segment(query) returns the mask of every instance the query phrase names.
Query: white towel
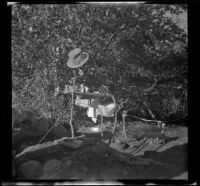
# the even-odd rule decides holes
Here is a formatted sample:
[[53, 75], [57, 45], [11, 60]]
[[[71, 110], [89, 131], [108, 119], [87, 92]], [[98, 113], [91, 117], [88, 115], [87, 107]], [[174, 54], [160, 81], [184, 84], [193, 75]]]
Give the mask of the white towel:
[[89, 107], [87, 111], [87, 116], [92, 118], [92, 121], [96, 123], [97, 122], [97, 118], [94, 117], [94, 108], [93, 107]]
[[105, 105], [107, 106], [101, 105], [98, 106], [97, 115], [101, 115], [101, 112], [103, 116], [108, 117], [113, 117], [114, 115], [115, 109], [116, 107], [114, 103], [110, 103], [112, 104]]
[[81, 99], [78, 95], [75, 101], [75, 105], [82, 106], [80, 107], [88, 108], [90, 105], [90, 100], [88, 99]]
[[97, 122], [97, 118], [92, 118], [92, 120], [95, 124]]
[[89, 107], [87, 111], [88, 118], [89, 117], [94, 117], [94, 108], [93, 107]]

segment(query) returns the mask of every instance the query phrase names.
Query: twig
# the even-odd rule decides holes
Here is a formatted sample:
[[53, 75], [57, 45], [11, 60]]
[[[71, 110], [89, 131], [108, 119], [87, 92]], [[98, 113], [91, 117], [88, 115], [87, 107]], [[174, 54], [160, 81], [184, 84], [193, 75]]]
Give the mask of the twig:
[[154, 79], [154, 83], [148, 88], [144, 90], [145, 93], [149, 92], [154, 89], [156, 85], [157, 85], [159, 80], [155, 77]]
[[146, 122], [159, 122], [161, 120], [150, 120], [143, 118], [131, 115], [127, 115], [127, 116], [136, 118]]
[[97, 53], [96, 54], [94, 58], [96, 58], [97, 55], [99, 54], [99, 55], [108, 48], [111, 43], [114, 39], [115, 37], [116, 39], [117, 35], [121, 32], [119, 31], [123, 31], [125, 29], [127, 29], [125, 28], [129, 25], [128, 24], [127, 22], [126, 25], [122, 28], [116, 29], [116, 30], [115, 34], [114, 32], [110, 39], [104, 47], [102, 47], [101, 51]]
[[155, 116], [148, 106], [147, 105], [146, 103], [143, 103], [144, 105], [147, 109], [149, 113], [154, 120], [156, 120]]
[[174, 71], [171, 75], [171, 77], [175, 77], [178, 71], [179, 73], [180, 69], [182, 69], [182, 68], [186, 66], [184, 65], [182, 65], [182, 66]]
[[140, 151], [147, 145], [148, 145], [149, 142], [147, 138], [145, 138], [138, 148], [134, 149], [131, 153], [130, 151], [131, 155], [133, 152], [133, 155]]
[[46, 137], [56, 124], [56, 121], [45, 134], [42, 138], [38, 143], [39, 144], [42, 142], [45, 137]]
[[186, 117], [187, 115], [174, 120], [166, 121], [168, 120], [162, 120], [164, 121], [158, 120], [150, 120], [143, 118], [131, 115], [127, 115], [127, 116], [139, 119], [140, 120], [147, 122], [169, 122], [167, 123], [179, 120]]
[[78, 34], [78, 39], [80, 39], [81, 32], [83, 27], [83, 23], [81, 21], [81, 27]]
[[175, 75], [174, 77], [177, 77], [185, 73], [187, 73], [187, 70], [183, 71]]
[[126, 131], [125, 126], [126, 122], [125, 121], [126, 115], [127, 117], [127, 112], [125, 111], [124, 110], [122, 114], [123, 122], [123, 132], [125, 136], [125, 139], [127, 139]]
[[110, 39], [104, 48], [103, 51], [108, 48], [108, 47], [114, 38], [116, 37], [119, 32], [115, 32]]

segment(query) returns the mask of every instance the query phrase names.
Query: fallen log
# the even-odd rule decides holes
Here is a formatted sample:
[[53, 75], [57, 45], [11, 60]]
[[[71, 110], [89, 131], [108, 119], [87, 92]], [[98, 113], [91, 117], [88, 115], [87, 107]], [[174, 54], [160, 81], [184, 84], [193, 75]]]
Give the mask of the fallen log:
[[[42, 149], [52, 146], [60, 144], [63, 144], [66, 146], [77, 148], [78, 144], [77, 146], [77, 143], [74, 142], [74, 140], [83, 138], [85, 136], [83, 135], [79, 136], [78, 136], [74, 138], [70, 137], [64, 137], [57, 140], [55, 140], [52, 142], [47, 142], [40, 144], [38, 144], [31, 146], [28, 147], [14, 157], [17, 158], [18, 158], [23, 155], [29, 152], [32, 152]], [[64, 140], [68, 140], [69, 141], [64, 144]], [[74, 145], [72, 144], [73, 142], [74, 144]]]

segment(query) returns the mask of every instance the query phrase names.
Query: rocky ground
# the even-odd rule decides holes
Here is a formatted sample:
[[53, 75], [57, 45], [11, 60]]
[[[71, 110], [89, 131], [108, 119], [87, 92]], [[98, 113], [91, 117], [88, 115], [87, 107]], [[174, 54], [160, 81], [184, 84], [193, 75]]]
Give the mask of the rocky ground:
[[125, 140], [123, 133], [117, 131], [110, 145], [98, 139], [94, 139], [82, 138], [74, 140], [64, 140], [54, 145], [45, 147], [45, 142], [43, 148], [25, 153], [17, 158], [14, 158], [15, 154], [20, 152], [28, 146], [36, 144], [39, 139], [34, 138], [23, 138], [23, 140], [18, 140], [13, 147], [13, 178], [18, 180], [29, 179], [52, 179], [57, 180], [63, 179], [100, 180], [135, 179], [188, 179], [187, 160], [187, 127], [182, 127], [170, 125], [166, 127], [165, 135], [162, 136], [157, 126], [148, 125], [141, 122], [137, 122], [135, 123], [129, 123], [126, 128], [128, 139]]

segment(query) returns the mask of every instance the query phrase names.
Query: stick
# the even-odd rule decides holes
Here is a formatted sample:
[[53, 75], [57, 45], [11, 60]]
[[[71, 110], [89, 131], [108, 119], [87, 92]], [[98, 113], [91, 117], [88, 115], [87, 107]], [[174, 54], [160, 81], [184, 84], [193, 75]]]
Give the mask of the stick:
[[117, 120], [118, 106], [115, 99], [113, 95], [111, 95], [114, 105], [115, 103], [115, 107], [114, 118], [115, 116], [114, 126], [112, 132], [114, 134], [116, 128]]
[[125, 127], [126, 122], [125, 121], [126, 116], [127, 116], [125, 112], [122, 114], [123, 120], [123, 132], [125, 136], [125, 139], [127, 139], [127, 137]]
[[149, 120], [135, 116], [131, 115], [127, 115], [127, 116], [139, 119], [143, 121], [150, 122], [159, 122], [161, 120]]
[[49, 129], [41, 139], [38, 143], [39, 145], [43, 140], [49, 133], [53, 128], [55, 126], [56, 122], [49, 128]]
[[101, 111], [101, 129], [103, 125], [103, 115]]
[[129, 152], [133, 155], [134, 155], [139, 152], [146, 146], [150, 143], [149, 142], [147, 138], [146, 137], [142, 143], [141, 143], [139, 147], [135, 149], [131, 152]]
[[115, 113], [115, 117], [114, 126], [112, 132], [113, 134], [115, 132], [117, 121], [117, 116], [118, 110], [116, 109]]
[[73, 120], [73, 114], [74, 100], [74, 90], [76, 81], [75, 70], [73, 70], [73, 73], [75, 77], [73, 79], [72, 77], [73, 85], [72, 94], [72, 98], [71, 105], [72, 103], [71, 108], [71, 112], [70, 119], [69, 123], [71, 128], [72, 138], [74, 138], [74, 130], [72, 122]]
[[131, 115], [127, 115], [127, 116], [139, 119], [140, 120], [148, 122], [169, 122], [167, 123], [179, 120], [185, 118], [187, 115], [174, 120], [166, 121], [168, 120], [163, 121], [159, 120], [150, 120], [143, 118]]

